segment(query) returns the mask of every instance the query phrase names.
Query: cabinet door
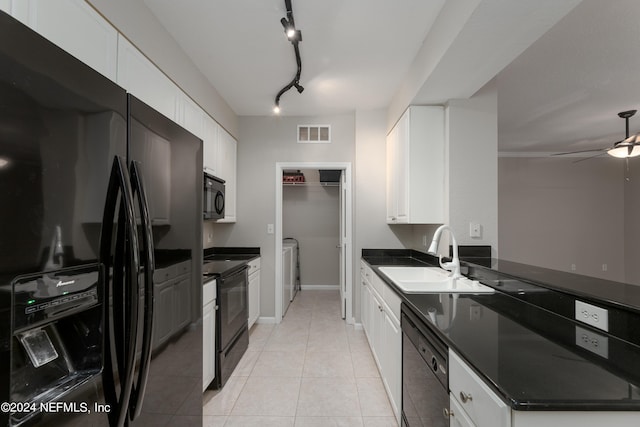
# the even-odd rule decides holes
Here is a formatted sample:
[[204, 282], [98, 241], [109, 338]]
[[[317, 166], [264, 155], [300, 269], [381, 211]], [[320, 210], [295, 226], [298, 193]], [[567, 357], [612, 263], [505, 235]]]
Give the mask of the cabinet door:
[[210, 117], [206, 116], [204, 120], [203, 154], [203, 171], [215, 176], [218, 176], [217, 164], [219, 140], [219, 125]]
[[172, 333], [173, 317], [173, 287], [171, 283], [155, 286], [154, 319], [154, 324], [153, 347], [155, 349], [169, 339]]
[[214, 379], [215, 373], [215, 368], [214, 364], [215, 358], [215, 352], [214, 348], [215, 342], [215, 318], [214, 303], [209, 303], [203, 307], [203, 392]]
[[134, 46], [121, 35], [118, 35], [117, 83], [138, 98], [170, 119], [174, 120], [177, 93], [178, 89], [169, 78], [165, 75]]
[[249, 275], [248, 292], [248, 327], [250, 328], [256, 322], [259, 317], [260, 313], [260, 274], [259, 270]]
[[189, 325], [191, 321], [191, 276], [188, 276], [180, 280], [174, 285], [174, 318], [173, 333]]
[[372, 345], [371, 328], [370, 320], [371, 318], [371, 308], [372, 304], [371, 299], [371, 292], [368, 286], [370, 286], [364, 277], [361, 277], [361, 320], [363, 328], [371, 346]]
[[[397, 134], [394, 147], [394, 177], [396, 181], [395, 185], [397, 213], [397, 223], [407, 223], [409, 220], [409, 173], [410, 115], [405, 113], [397, 124]], [[429, 184], [425, 182], [425, 186]]]
[[398, 132], [397, 127], [394, 127], [387, 137], [386, 144], [386, 201], [387, 223], [393, 223], [397, 222], [397, 188], [396, 190], [397, 181], [395, 178], [395, 165], [396, 163], [395, 156], [397, 141], [397, 136]]
[[204, 118], [205, 114], [201, 108], [189, 97], [185, 93], [180, 90], [177, 90], [177, 97], [175, 109], [176, 109], [175, 116], [175, 121], [189, 131], [200, 138], [204, 138]]
[[449, 387], [451, 396], [458, 401], [460, 407], [462, 407], [471, 420], [478, 426], [509, 427], [511, 424], [511, 410], [459, 356], [451, 350], [449, 350]]
[[236, 223], [236, 171], [237, 149], [237, 144], [234, 138], [219, 126], [219, 131], [218, 168], [218, 176], [225, 180], [225, 218], [217, 222]]
[[402, 342], [402, 336], [400, 326], [393, 318], [384, 311], [383, 317], [382, 346], [381, 350], [384, 354], [382, 357], [382, 367], [384, 379], [389, 390], [389, 399], [397, 419], [400, 420], [401, 404], [401, 372], [402, 358], [401, 354]]
[[449, 411], [450, 427], [477, 427], [458, 403], [451, 395], [450, 400], [450, 409]]
[[150, 217], [153, 225], [170, 225], [171, 179], [171, 145], [169, 141], [154, 133], [138, 122], [134, 120], [131, 125], [131, 135], [130, 154], [131, 158], [142, 163], [141, 169], [145, 185], [147, 189], [146, 194], [148, 201]]
[[113, 81], [116, 79], [118, 32], [114, 28], [83, 0], [25, 0], [21, 1], [12, 1], [12, 15], [46, 38], [83, 62]]
[[384, 357], [383, 351], [380, 351], [384, 348], [383, 333], [384, 321], [383, 304], [379, 300], [377, 296], [372, 291], [371, 296], [371, 312], [371, 333], [373, 344], [373, 353], [380, 369], [382, 370]]

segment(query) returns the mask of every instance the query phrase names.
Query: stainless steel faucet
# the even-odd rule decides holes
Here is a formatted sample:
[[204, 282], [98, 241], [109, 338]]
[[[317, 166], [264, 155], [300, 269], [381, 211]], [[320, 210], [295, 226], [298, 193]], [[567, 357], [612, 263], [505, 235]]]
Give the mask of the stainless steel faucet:
[[438, 245], [441, 235], [444, 230], [448, 230], [451, 236], [453, 251], [453, 259], [449, 262], [442, 263], [442, 255], [439, 256], [439, 263], [441, 268], [452, 272], [452, 278], [455, 279], [462, 277], [460, 269], [460, 263], [458, 255], [458, 245], [452, 230], [448, 225], [442, 225], [436, 229], [430, 246], [427, 252], [432, 255], [436, 256], [437, 254]]

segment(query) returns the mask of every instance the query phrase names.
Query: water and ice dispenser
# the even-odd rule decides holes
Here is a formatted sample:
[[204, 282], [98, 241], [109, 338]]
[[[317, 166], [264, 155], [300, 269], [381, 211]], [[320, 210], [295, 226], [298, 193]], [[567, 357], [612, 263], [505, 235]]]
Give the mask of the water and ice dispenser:
[[[97, 263], [82, 267], [19, 277], [13, 283], [12, 325], [10, 383], [10, 401], [39, 405], [44, 403], [63, 400], [65, 396], [98, 376], [102, 368], [102, 327], [103, 315], [101, 270]], [[38, 411], [24, 411], [11, 414], [11, 425], [19, 425], [38, 415]]]

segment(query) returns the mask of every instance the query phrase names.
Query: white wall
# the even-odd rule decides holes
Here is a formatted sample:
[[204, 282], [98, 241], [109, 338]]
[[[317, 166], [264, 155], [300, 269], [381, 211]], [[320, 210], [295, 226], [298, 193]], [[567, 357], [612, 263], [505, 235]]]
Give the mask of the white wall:
[[[468, 100], [450, 100], [445, 111], [447, 174], [445, 186], [448, 197], [447, 210], [448, 223], [452, 228], [459, 245], [491, 245], [493, 257], [497, 255], [498, 241], [498, 209], [497, 146], [498, 139], [497, 118], [497, 91], [493, 80]], [[469, 235], [469, 222], [481, 223], [481, 238], [471, 238]]]
[[[576, 157], [541, 157], [499, 158], [499, 190], [500, 240], [501, 258], [553, 269], [624, 282], [625, 278], [625, 190], [633, 187], [624, 180], [624, 162], [608, 156], [575, 163]], [[637, 270], [637, 262], [628, 258], [630, 267], [628, 271]], [[629, 244], [634, 246], [636, 239], [629, 239]], [[602, 264], [607, 264], [607, 271], [602, 270]], [[573, 263], [576, 267], [574, 272], [571, 267]]]
[[[239, 126], [237, 185], [237, 224], [214, 224], [214, 246], [243, 246], [260, 247], [262, 256], [261, 269], [261, 317], [275, 317], [275, 235], [266, 233], [267, 224], [275, 224], [275, 170], [277, 162], [355, 162], [355, 119], [353, 114], [333, 116], [311, 117], [240, 117]], [[332, 128], [332, 144], [298, 144], [296, 136], [298, 124], [330, 124]]]
[[235, 113], [188, 57], [142, 1], [120, 0], [85, 0], [90, 4], [154, 63], [204, 110], [232, 135], [238, 137], [238, 119]]

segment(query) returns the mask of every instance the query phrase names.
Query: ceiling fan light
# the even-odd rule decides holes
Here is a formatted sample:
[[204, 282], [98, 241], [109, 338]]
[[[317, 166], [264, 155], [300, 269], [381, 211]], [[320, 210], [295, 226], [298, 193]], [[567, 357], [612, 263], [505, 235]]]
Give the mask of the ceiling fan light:
[[640, 145], [635, 145], [629, 153], [629, 145], [618, 144], [618, 146], [607, 151], [608, 154], [614, 157], [620, 158], [624, 158], [640, 156]]

